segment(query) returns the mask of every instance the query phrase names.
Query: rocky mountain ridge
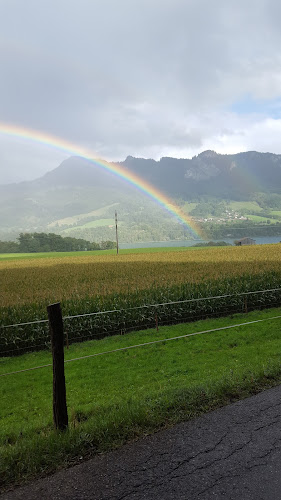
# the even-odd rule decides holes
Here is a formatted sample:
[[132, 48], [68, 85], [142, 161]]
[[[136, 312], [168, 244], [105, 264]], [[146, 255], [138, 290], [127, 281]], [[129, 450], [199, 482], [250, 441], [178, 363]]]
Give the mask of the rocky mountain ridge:
[[[0, 186], [0, 239], [5, 233], [45, 230], [51, 227], [65, 230], [62, 221], [73, 218], [73, 227], [77, 225], [93, 227], [97, 224], [106, 224], [110, 226], [109, 220], [112, 216], [113, 205], [126, 219], [126, 224], [140, 224], [140, 220], [146, 220], [148, 227], [141, 231], [147, 231], [155, 224], [153, 216], [161, 219], [168, 215], [152, 201], [129, 182], [94, 163], [79, 157], [70, 157], [53, 170], [42, 177], [32, 181]], [[231, 155], [222, 155], [212, 151], [205, 151], [190, 159], [180, 159], [165, 157], [158, 161], [151, 159], [136, 158], [128, 156], [125, 161], [118, 164], [129, 172], [137, 175], [177, 202], [192, 201], [198, 202], [203, 199], [249, 201], [258, 193], [275, 194], [279, 199], [281, 192], [281, 156], [269, 153], [248, 152]], [[69, 227], [69, 220], [65, 226]]]

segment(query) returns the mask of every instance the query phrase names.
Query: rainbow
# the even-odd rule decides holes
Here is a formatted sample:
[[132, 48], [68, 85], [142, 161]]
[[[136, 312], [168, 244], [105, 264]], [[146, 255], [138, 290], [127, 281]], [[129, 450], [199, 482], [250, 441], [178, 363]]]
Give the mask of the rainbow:
[[1, 134], [35, 142], [45, 146], [54, 148], [72, 155], [80, 156], [94, 163], [104, 169], [116, 175], [126, 181], [151, 198], [176, 218], [180, 222], [186, 226], [191, 236], [196, 239], [205, 239], [203, 231], [199, 228], [197, 224], [177, 206], [163, 193], [134, 173], [130, 172], [126, 169], [117, 164], [96, 158], [92, 152], [82, 147], [58, 137], [45, 133], [26, 128], [21, 127], [0, 122], [0, 132]]

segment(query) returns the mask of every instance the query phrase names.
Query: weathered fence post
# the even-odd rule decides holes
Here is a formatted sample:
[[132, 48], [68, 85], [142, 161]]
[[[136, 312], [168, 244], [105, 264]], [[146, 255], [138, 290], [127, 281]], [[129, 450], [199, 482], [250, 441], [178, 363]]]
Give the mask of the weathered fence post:
[[68, 332], [67, 331], [65, 332], [66, 336], [66, 346], [68, 350], [69, 348], [69, 341]]
[[66, 393], [64, 369], [64, 346], [63, 323], [61, 308], [59, 303], [48, 305], [47, 308], [52, 348], [53, 364], [53, 418], [56, 429], [63, 430], [68, 427], [68, 418], [66, 400]]
[[157, 333], [159, 331], [158, 322], [158, 316], [156, 312], [155, 315], [155, 321]]

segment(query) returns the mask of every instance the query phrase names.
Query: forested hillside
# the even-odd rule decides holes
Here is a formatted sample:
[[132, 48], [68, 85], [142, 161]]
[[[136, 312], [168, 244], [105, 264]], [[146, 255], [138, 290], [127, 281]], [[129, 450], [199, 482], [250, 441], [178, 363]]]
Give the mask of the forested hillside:
[[[0, 240], [15, 240], [20, 233], [45, 233], [52, 232], [63, 236], [99, 242], [114, 239], [114, 211], [118, 210], [118, 216], [121, 242], [156, 241], [191, 238], [193, 234], [159, 204], [136, 186], [96, 164], [79, 157], [70, 157], [55, 169], [34, 181], [0, 186]], [[281, 156], [268, 153], [247, 152], [234, 155], [221, 155], [211, 151], [206, 151], [191, 159], [163, 158], [159, 161], [148, 159], [128, 157], [121, 165], [130, 173], [137, 174], [140, 178], [154, 186], [181, 208], [198, 226], [203, 228], [207, 238], [224, 238], [229, 234], [235, 238], [246, 235], [232, 230], [237, 221], [243, 221], [242, 228], [248, 223], [251, 235], [281, 235], [279, 224], [281, 220]], [[258, 233], [254, 230], [252, 226], [258, 226]]]

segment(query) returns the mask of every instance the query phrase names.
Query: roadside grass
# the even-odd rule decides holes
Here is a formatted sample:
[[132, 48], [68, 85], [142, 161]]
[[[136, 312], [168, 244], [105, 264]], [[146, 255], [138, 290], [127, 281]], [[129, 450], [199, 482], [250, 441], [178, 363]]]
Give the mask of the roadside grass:
[[[187, 420], [237, 399], [242, 398], [278, 383], [281, 379], [280, 318], [234, 328], [121, 351], [76, 361], [65, 364], [66, 387], [69, 416], [69, 429], [61, 434], [53, 430], [52, 419], [52, 366], [35, 370], [1, 377], [0, 395], [1, 399], [0, 416], [1, 421], [0, 444], [0, 475], [3, 488], [20, 483], [32, 478], [78, 462], [97, 453], [112, 449], [130, 440], [183, 420]], [[268, 319], [281, 314], [280, 308], [191, 323], [159, 328], [159, 332], [148, 330], [72, 345], [64, 352], [66, 360], [143, 343], [261, 319]], [[0, 358], [0, 374], [51, 363], [51, 353], [44, 351], [13, 358]]]

